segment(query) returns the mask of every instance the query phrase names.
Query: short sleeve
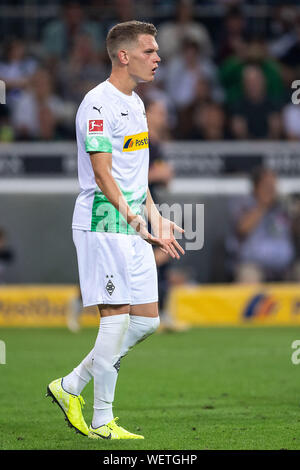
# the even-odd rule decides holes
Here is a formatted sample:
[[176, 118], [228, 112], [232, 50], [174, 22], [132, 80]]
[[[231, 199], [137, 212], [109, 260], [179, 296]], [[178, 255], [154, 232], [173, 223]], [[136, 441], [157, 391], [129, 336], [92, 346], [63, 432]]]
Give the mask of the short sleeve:
[[112, 112], [103, 105], [96, 103], [97, 104], [90, 103], [85, 106], [80, 116], [80, 127], [84, 140], [86, 152], [97, 152], [112, 153], [112, 140], [114, 125], [114, 120]]

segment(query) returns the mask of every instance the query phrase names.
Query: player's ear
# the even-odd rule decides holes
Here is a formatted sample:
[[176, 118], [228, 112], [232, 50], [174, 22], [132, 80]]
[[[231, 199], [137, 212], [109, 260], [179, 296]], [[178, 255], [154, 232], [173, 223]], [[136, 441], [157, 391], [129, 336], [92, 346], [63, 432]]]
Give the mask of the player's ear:
[[128, 64], [129, 60], [128, 56], [128, 52], [125, 50], [120, 50], [118, 53], [118, 57], [121, 64], [126, 65]]

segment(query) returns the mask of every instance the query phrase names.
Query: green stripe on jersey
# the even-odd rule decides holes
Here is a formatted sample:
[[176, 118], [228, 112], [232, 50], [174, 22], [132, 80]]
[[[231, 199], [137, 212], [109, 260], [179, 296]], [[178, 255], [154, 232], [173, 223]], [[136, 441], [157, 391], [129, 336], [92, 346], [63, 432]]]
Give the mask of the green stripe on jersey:
[[85, 147], [87, 152], [95, 152], [100, 151], [98, 152], [112, 153], [112, 145], [109, 139], [109, 138], [101, 136], [87, 136], [85, 140]]
[[[92, 212], [91, 231], [98, 232], [102, 232], [119, 233], [131, 235], [136, 234], [136, 231], [129, 225], [127, 223], [125, 219], [113, 205], [111, 204], [103, 193], [95, 191]], [[138, 199], [133, 199], [133, 192], [123, 191], [122, 192], [129, 206], [134, 214], [141, 215], [145, 220], [144, 211], [144, 203], [146, 199], [146, 192]]]

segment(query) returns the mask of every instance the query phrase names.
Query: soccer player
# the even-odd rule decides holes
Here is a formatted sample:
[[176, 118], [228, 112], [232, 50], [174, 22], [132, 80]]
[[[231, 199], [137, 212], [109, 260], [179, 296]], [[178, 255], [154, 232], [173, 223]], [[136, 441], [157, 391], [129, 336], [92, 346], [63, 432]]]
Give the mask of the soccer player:
[[[157, 283], [157, 274], [152, 245], [157, 246], [173, 258], [179, 258], [179, 252], [185, 252], [174, 237], [174, 230], [184, 232], [176, 224], [162, 217], [155, 206], [148, 188], [149, 147], [147, 121], [143, 102], [133, 90], [139, 82], [153, 81], [160, 60], [156, 40], [156, 28], [151, 24], [135, 21], [116, 24], [109, 32], [107, 38], [107, 48], [112, 64], [112, 72], [108, 79], [87, 93], [77, 111], [76, 128], [78, 151], [78, 172], [81, 191], [76, 201], [73, 218], [73, 238], [77, 251], [80, 285], [84, 306], [98, 305], [101, 317], [98, 335], [93, 349], [74, 370], [64, 377], [55, 380], [49, 384], [47, 391], [62, 409], [69, 424], [82, 434], [91, 438], [116, 439], [143, 439], [143, 436], [130, 433], [118, 425], [112, 411], [112, 405], [121, 358], [135, 345], [153, 333], [159, 325]], [[79, 395], [90, 379], [94, 378], [94, 412], [91, 427], [87, 426], [82, 413], [83, 398]], [[145, 209], [153, 231], [153, 235], [148, 232], [143, 211]]]

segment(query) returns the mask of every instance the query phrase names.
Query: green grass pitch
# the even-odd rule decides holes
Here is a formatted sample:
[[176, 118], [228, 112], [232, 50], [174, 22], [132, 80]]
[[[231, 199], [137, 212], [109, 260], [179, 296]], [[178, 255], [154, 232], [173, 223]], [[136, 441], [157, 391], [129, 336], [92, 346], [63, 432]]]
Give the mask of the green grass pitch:
[[[68, 373], [91, 348], [96, 337], [97, 329], [85, 329], [75, 335], [64, 329], [1, 329], [0, 338], [6, 342], [7, 364], [0, 367], [0, 449], [120, 449], [125, 450], [252, 449], [300, 449], [300, 365], [293, 365], [291, 361], [291, 344], [296, 339], [300, 339], [300, 328], [196, 328], [183, 333], [156, 334], [137, 346], [121, 363], [113, 413], [120, 418], [120, 424], [132, 432], [143, 433], [145, 441], [95, 441], [79, 435], [67, 427], [63, 414], [50, 398], [45, 398], [46, 386], [52, 380]], [[92, 417], [93, 387], [91, 382], [83, 392], [86, 403], [84, 412], [88, 426]]]

